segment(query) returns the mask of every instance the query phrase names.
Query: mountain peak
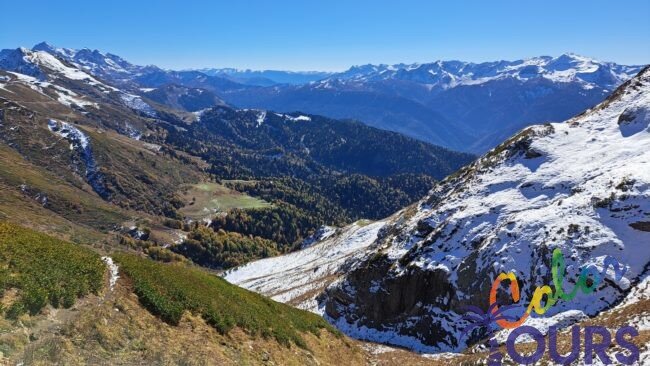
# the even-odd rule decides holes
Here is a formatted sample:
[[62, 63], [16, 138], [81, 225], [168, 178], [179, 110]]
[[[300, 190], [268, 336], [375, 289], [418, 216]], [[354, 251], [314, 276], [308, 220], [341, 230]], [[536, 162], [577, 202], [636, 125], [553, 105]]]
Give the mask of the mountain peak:
[[32, 47], [31, 51], [41, 51], [49, 53], [49, 54], [62, 57], [67, 60], [70, 60], [77, 52], [76, 50], [67, 48], [61, 48], [54, 46], [50, 44], [45, 41], [42, 41]]
[[56, 48], [45, 41], [43, 41], [37, 44], [32, 47], [32, 50], [53, 50]]

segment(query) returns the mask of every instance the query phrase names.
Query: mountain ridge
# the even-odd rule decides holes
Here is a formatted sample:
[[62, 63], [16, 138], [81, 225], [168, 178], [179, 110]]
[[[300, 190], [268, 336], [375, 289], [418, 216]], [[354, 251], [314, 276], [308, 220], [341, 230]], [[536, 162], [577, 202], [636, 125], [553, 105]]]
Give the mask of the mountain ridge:
[[[550, 282], [550, 256], [553, 249], [561, 249], [567, 262], [567, 278], [577, 278], [580, 266], [589, 264], [603, 269], [604, 258], [610, 255], [626, 265], [627, 271], [620, 282], [608, 271], [608, 280], [597, 288], [597, 296], [582, 295], [570, 302], [560, 302], [544, 317], [530, 317], [526, 324], [553, 324], [595, 316], [619, 303], [633, 289], [646, 281], [650, 260], [644, 246], [650, 234], [644, 223], [650, 216], [650, 200], [647, 144], [650, 138], [650, 68], [646, 67], [638, 75], [622, 85], [604, 102], [565, 122], [534, 126], [524, 129], [473, 163], [436, 185], [425, 199], [375, 224], [372, 233], [358, 240], [348, 239], [358, 229], [352, 226], [300, 252], [248, 264], [227, 273], [225, 278], [245, 287], [324, 315], [341, 330], [354, 337], [405, 347], [426, 353], [463, 350], [486, 336], [481, 331], [463, 339], [462, 332], [469, 323], [462, 317], [464, 306], [471, 305], [486, 309], [491, 282], [499, 272], [516, 272], [525, 306], [537, 285]], [[351, 245], [362, 249], [353, 259], [330, 264], [326, 258], [301, 265], [302, 255], [308, 260], [313, 251], [341, 251]], [[293, 265], [301, 273], [311, 273], [308, 278], [297, 281]], [[638, 325], [641, 331], [647, 330], [642, 320]]]
[[[142, 88], [157, 88], [169, 83], [188, 87], [208, 90], [229, 104], [244, 108], [270, 109], [280, 112], [300, 111], [342, 119], [356, 119], [375, 127], [399, 132], [418, 139], [457, 150], [478, 153], [486, 152], [512, 133], [531, 124], [565, 120], [575, 114], [600, 102], [616, 87], [640, 70], [641, 66], [625, 66], [568, 53], [556, 57], [542, 56], [519, 60], [476, 63], [457, 61], [437, 61], [429, 63], [354, 66], [344, 72], [331, 74], [320, 80], [281, 84], [274, 84], [261, 72], [221, 68], [220, 72], [210, 69], [178, 71], [165, 70], [152, 66], [120, 66], [120, 70], [132, 70], [116, 72], [105, 60], [109, 54], [88, 50], [81, 53], [40, 44], [38, 48], [48, 49], [71, 61], [78, 53], [77, 62], [100, 77], [112, 78], [132, 91]], [[243, 80], [249, 77], [260, 80], [250, 82]], [[117, 64], [124, 60], [120, 58], [110, 62]], [[241, 75], [242, 80], [231, 75]]]

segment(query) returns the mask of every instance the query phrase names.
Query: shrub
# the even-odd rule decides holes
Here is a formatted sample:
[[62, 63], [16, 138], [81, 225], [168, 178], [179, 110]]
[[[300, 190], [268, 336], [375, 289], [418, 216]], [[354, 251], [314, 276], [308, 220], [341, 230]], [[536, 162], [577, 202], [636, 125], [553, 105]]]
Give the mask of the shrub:
[[259, 237], [245, 236], [238, 233], [226, 232], [220, 229], [216, 232], [209, 228], [199, 226], [191, 232], [185, 240], [180, 244], [172, 247], [171, 250], [184, 256], [190, 259], [195, 263], [202, 266], [215, 269], [224, 269], [240, 265], [255, 259], [278, 255], [280, 252], [276, 243]]
[[32, 315], [38, 314], [48, 303], [54, 307], [71, 307], [77, 298], [100, 291], [104, 282], [105, 266], [97, 254], [85, 248], [69, 243], [11, 224], [0, 222], [0, 272], [0, 295], [8, 288], [16, 288], [19, 292], [18, 298], [6, 311], [5, 315], [9, 318], [16, 318], [25, 313]]
[[119, 263], [124, 274], [131, 278], [134, 284], [134, 289], [143, 306], [169, 324], [177, 325], [186, 310], [201, 317], [219, 332], [225, 334], [236, 326], [255, 336], [272, 337], [282, 344], [288, 346], [292, 343], [301, 347], [306, 347], [300, 333], [309, 332], [318, 335], [323, 328], [335, 334], [340, 334], [323, 319], [314, 314], [276, 302], [257, 294], [230, 284], [223, 279], [199, 269], [180, 264], [166, 264], [129, 254], [119, 254], [114, 257]]

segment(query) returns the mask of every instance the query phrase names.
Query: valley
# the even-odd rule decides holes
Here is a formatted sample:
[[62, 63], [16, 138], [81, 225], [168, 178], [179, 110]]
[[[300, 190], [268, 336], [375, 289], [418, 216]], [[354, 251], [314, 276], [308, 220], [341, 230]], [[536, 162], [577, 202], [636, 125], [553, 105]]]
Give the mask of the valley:
[[[552, 283], [551, 253], [558, 249], [567, 263], [566, 287], [593, 288], [597, 296], [578, 296], [522, 323], [543, 327], [546, 343], [550, 325], [561, 325], [560, 339], [568, 340], [569, 325], [637, 326], [640, 363], [650, 362], [648, 274], [649, 171], [650, 73], [647, 67], [609, 63], [573, 54], [481, 63], [442, 60], [434, 63], [355, 66], [343, 72], [297, 72], [224, 69], [171, 70], [152, 65], [139, 66], [113, 54], [91, 49], [67, 49], [40, 43], [32, 47], [0, 50], [0, 364], [262, 364], [293, 365], [349, 364], [353, 365], [476, 364], [487, 360], [497, 348], [504, 355], [509, 331], [490, 323], [468, 332], [467, 308], [488, 309], [492, 281], [502, 273], [511, 273], [526, 305], [539, 285]], [[582, 267], [602, 268], [610, 256], [626, 266], [622, 279], [603, 269], [603, 281], [578, 277]], [[515, 346], [524, 351], [535, 346], [527, 339]]]

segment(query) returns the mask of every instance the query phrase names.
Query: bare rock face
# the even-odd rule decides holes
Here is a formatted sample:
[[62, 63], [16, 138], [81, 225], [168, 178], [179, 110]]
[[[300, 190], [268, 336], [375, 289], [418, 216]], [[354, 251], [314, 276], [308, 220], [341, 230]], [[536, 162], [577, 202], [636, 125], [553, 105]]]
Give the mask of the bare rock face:
[[[450, 336], [443, 328], [434, 326], [436, 321], [429, 313], [428, 309], [433, 306], [445, 312], [457, 305], [454, 294], [454, 290], [448, 281], [446, 273], [442, 270], [426, 271], [414, 266], [401, 275], [397, 276], [388, 275], [392, 263], [385, 257], [379, 256], [362, 267], [352, 272], [341, 286], [330, 288], [323, 296], [326, 315], [334, 319], [343, 318], [348, 323], [384, 330], [400, 329], [403, 324], [410, 325], [397, 333], [407, 336], [416, 337], [424, 344], [435, 344], [440, 340]], [[369, 288], [366, 284], [372, 284]]]
[[650, 113], [645, 106], [634, 106], [627, 108], [620, 115], [618, 119], [619, 127], [623, 136], [628, 137], [640, 132], [647, 131], [650, 125]]
[[635, 222], [630, 224], [631, 227], [637, 230], [646, 232], [650, 232], [650, 222], [645, 221], [638, 221], [640, 222]]

